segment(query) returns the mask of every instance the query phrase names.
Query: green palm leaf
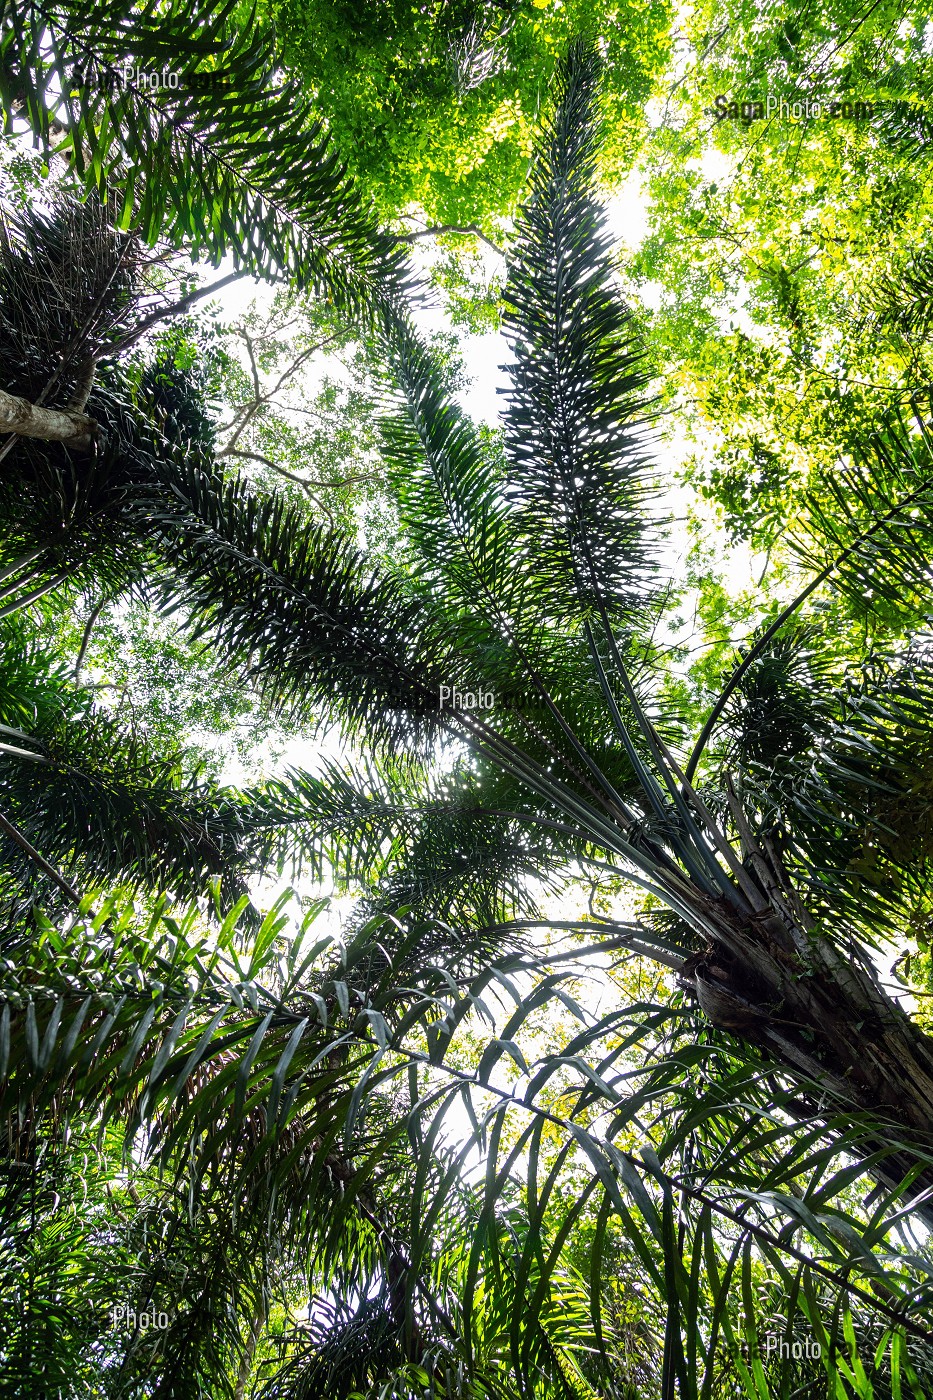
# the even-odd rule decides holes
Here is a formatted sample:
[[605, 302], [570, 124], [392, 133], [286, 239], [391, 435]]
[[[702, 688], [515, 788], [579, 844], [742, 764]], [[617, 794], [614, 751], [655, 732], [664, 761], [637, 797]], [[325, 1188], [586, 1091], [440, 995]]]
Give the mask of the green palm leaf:
[[508, 458], [507, 493], [519, 509], [524, 539], [553, 618], [623, 618], [642, 608], [653, 589], [659, 532], [647, 512], [653, 483], [645, 429], [649, 420], [648, 373], [633, 316], [614, 287], [609, 238], [593, 186], [600, 139], [597, 58], [582, 48], [571, 53], [555, 97], [555, 110], [532, 175], [530, 199], [518, 221], [518, 238], [505, 291], [505, 330], [515, 358], [504, 426]]
[[[279, 79], [271, 37], [253, 27], [235, 27], [227, 0], [192, 9], [180, 3], [109, 6], [97, 2], [61, 5], [7, 4], [0, 58], [0, 91], [9, 127], [15, 113], [25, 116], [43, 150], [58, 149], [88, 189], [120, 192], [122, 228], [134, 228], [146, 244], [162, 237], [216, 262], [229, 252], [238, 266], [259, 276], [285, 278], [328, 297], [348, 311], [387, 309], [407, 282], [404, 256], [396, 239], [379, 231], [296, 83]], [[53, 147], [55, 122], [67, 132]]]

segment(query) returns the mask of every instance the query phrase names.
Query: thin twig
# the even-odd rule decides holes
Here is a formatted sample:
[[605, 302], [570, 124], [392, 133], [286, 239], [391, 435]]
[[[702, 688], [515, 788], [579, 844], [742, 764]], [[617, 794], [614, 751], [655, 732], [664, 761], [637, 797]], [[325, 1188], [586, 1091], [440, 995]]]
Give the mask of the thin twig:
[[485, 234], [477, 225], [465, 225], [443, 224], [423, 228], [396, 235], [398, 242], [413, 242], [422, 238], [442, 236], [451, 234], [468, 236], [472, 236], [483, 242], [494, 252], [502, 258], [506, 257], [505, 251]]

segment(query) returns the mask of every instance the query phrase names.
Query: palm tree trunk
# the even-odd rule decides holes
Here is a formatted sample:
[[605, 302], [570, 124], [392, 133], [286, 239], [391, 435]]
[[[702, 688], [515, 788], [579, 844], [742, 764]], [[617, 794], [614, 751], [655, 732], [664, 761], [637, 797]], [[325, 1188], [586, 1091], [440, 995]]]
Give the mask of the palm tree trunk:
[[[764, 852], [744, 826], [742, 850], [767, 896], [767, 906], [748, 919], [724, 901], [709, 900], [699, 913], [709, 934], [709, 948], [685, 961], [679, 978], [713, 1024], [758, 1046], [793, 1075], [818, 1089], [821, 1102], [812, 1104], [815, 1118], [862, 1111], [889, 1119], [896, 1137], [903, 1133], [904, 1153], [894, 1152], [872, 1172], [878, 1180], [895, 1187], [918, 1161], [909, 1150], [911, 1142], [933, 1152], [933, 1041], [884, 990], [872, 965], [855, 949], [847, 956], [820, 934], [792, 886], [779, 855], [771, 848]], [[927, 1169], [915, 1180], [913, 1190], [933, 1188], [933, 1170]], [[920, 1213], [933, 1226], [933, 1205]]]
[[0, 389], [0, 432], [9, 432], [21, 436], [60, 442], [76, 450], [89, 451], [97, 425], [93, 419], [81, 412], [44, 408]]

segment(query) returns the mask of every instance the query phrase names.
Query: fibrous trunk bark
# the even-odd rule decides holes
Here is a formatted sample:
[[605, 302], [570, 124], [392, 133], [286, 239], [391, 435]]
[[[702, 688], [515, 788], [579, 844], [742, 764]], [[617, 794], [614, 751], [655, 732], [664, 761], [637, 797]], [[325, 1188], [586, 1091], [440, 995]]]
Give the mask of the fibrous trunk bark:
[[[856, 947], [847, 955], [820, 933], [793, 888], [778, 854], [756, 845], [746, 830], [742, 844], [748, 869], [753, 870], [762, 893], [761, 908], [745, 917], [725, 901], [707, 901], [701, 922], [709, 932], [709, 947], [685, 961], [679, 978], [714, 1024], [755, 1044], [820, 1093], [814, 1116], [859, 1111], [887, 1117], [906, 1150], [895, 1151], [872, 1172], [877, 1179], [893, 1187], [918, 1163], [910, 1144], [933, 1154], [933, 1042], [885, 992], [870, 961]], [[933, 1188], [933, 1169], [923, 1170], [912, 1189]], [[922, 1211], [926, 1219], [933, 1222], [933, 1203]]]

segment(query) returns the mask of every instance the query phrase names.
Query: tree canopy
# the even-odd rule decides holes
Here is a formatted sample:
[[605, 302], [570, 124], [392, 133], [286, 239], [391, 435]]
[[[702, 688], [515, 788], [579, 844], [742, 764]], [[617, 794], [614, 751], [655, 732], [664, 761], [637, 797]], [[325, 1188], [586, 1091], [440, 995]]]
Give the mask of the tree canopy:
[[407, 0], [385, 0], [363, 7], [346, 0], [307, 5], [296, 0], [268, 6], [281, 34], [285, 58], [324, 117], [353, 174], [374, 200], [383, 218], [423, 214], [431, 225], [478, 225], [489, 231], [514, 213], [524, 187], [535, 128], [560, 56], [572, 38], [582, 33], [599, 42], [607, 62], [602, 99], [612, 120], [602, 154], [606, 170], [619, 177], [628, 167], [644, 124], [643, 106], [668, 58], [670, 10], [666, 3], [607, 4], [553, 3], [549, 0], [449, 0], [423, 5]]
[[[0, 81], [10, 135], [0, 241], [0, 902], [0, 1381], [12, 1396], [502, 1400], [922, 1396], [930, 1392], [933, 1058], [930, 865], [933, 666], [927, 609], [933, 541], [923, 42], [910, 13], [696, 11], [683, 33], [661, 11], [515, 6], [280, 10], [278, 36], [232, 8], [17, 4], [3, 11]], [[426, 333], [405, 216], [493, 233], [507, 244], [499, 317], [507, 382], [498, 428], [477, 426], [463, 407], [456, 337]], [[877, 107], [857, 126], [714, 118], [714, 97], [800, 99], [818, 80], [855, 99], [873, 71]], [[607, 217], [606, 193], [636, 160], [654, 200], [646, 243], [623, 263]], [[722, 565], [723, 541], [747, 548], [760, 582], [737, 596]], [[265, 303], [227, 312], [234, 273], [278, 284]], [[233, 265], [203, 282], [184, 256]], [[696, 451], [671, 467], [674, 428]], [[224, 767], [237, 726], [241, 774]]]

